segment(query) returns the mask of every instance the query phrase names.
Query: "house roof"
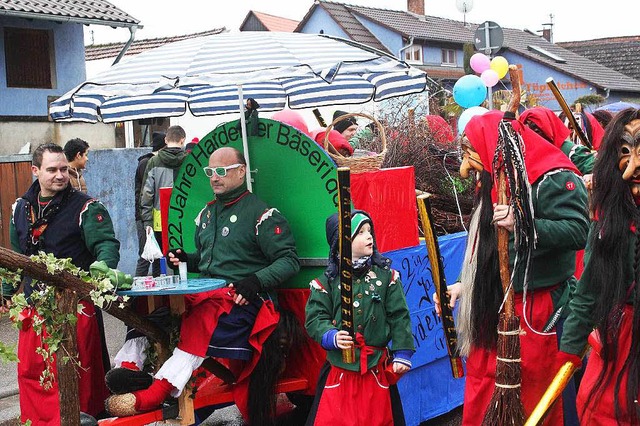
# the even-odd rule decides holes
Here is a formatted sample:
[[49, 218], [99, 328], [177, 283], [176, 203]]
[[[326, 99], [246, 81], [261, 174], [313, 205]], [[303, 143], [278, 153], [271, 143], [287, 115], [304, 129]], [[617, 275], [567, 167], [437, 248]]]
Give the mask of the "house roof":
[[105, 25], [116, 27], [131, 27], [135, 26], [142, 28], [140, 21], [115, 6], [107, 1], [101, 0], [84, 1], [80, 0], [0, 0], [0, 15], [30, 19], [57, 20], [68, 22], [75, 22], [84, 24]]
[[353, 6], [337, 3], [322, 1], [316, 1], [312, 7], [307, 13], [303, 19], [298, 25], [295, 31], [300, 31], [308, 19], [313, 13], [317, 7], [322, 7], [328, 14], [332, 16], [334, 20], [352, 40], [372, 47], [387, 53], [391, 53], [367, 28], [358, 21], [352, 10]]
[[242, 28], [252, 13], [256, 17], [268, 31], [279, 32], [293, 32], [298, 25], [298, 21], [276, 16], [260, 12], [254, 11], [250, 11], [243, 22], [243, 24], [239, 27]]
[[[124, 56], [129, 56], [170, 43], [193, 38], [212, 35], [227, 32], [226, 27], [202, 32], [177, 36], [156, 38], [135, 40], [127, 50]], [[125, 45], [125, 43], [108, 43], [110, 44], [92, 45], [85, 46], [85, 60], [88, 61], [117, 57]]]
[[[297, 31], [302, 29], [317, 7], [321, 7], [331, 15], [338, 25], [342, 26], [349, 35], [365, 33], [376, 39], [355, 17], [361, 16], [393, 31], [408, 39], [412, 37], [418, 40], [457, 44], [472, 43], [477, 25], [438, 17], [417, 15], [411, 12], [359, 6], [332, 2], [325, 0], [317, 0], [298, 26]], [[640, 81], [577, 54], [558, 45], [549, 42], [540, 35], [517, 29], [503, 28], [504, 40], [502, 48], [602, 89], [622, 91], [640, 92]], [[344, 9], [351, 19], [344, 19], [345, 13], [335, 13]], [[354, 40], [367, 44], [367, 42], [353, 37]], [[555, 56], [564, 61], [556, 60], [551, 56]]]
[[625, 37], [614, 37], [590, 40], [556, 43], [564, 48], [572, 51], [591, 60], [618, 71], [635, 79], [640, 81], [640, 36], [629, 36]]

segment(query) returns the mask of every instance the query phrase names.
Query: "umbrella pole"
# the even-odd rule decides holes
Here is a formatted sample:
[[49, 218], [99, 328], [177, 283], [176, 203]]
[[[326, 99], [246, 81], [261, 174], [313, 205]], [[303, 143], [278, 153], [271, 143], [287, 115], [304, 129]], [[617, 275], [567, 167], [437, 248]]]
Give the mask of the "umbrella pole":
[[252, 192], [252, 182], [250, 161], [248, 147], [248, 143], [244, 110], [243, 94], [242, 85], [238, 83], [238, 95], [240, 111], [241, 134], [242, 136], [243, 148], [244, 156], [246, 161], [247, 177], [246, 181], [248, 190]]

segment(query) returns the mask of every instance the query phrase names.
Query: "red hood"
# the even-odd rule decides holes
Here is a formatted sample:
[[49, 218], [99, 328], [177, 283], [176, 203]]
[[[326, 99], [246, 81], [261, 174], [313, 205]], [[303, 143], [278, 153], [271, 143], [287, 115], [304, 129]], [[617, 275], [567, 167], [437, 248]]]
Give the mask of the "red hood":
[[[522, 138], [524, 142], [524, 152], [525, 164], [529, 183], [533, 185], [539, 178], [549, 171], [557, 169], [568, 169], [580, 175], [580, 173], [573, 163], [556, 147], [517, 120], [510, 121], [514, 129]], [[472, 117], [465, 129], [466, 136], [474, 149], [479, 155], [485, 170], [493, 176], [493, 160], [497, 145], [498, 137], [498, 126], [505, 113], [494, 110], [479, 116]], [[493, 189], [492, 194], [495, 200], [497, 195]]]
[[545, 107], [534, 107], [523, 112], [519, 120], [525, 124], [529, 121], [534, 123], [553, 143], [556, 147], [561, 148], [562, 144], [568, 139], [571, 132], [554, 112]]

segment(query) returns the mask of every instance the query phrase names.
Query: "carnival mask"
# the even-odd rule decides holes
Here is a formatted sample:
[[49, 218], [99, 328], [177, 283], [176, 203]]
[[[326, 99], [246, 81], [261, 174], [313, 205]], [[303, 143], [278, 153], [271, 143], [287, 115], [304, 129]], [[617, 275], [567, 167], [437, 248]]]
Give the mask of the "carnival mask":
[[484, 168], [479, 155], [473, 148], [466, 137], [463, 136], [461, 143], [462, 156], [460, 168], [460, 174], [463, 179], [467, 178], [475, 171], [479, 175], [484, 169]]
[[[573, 128], [571, 123], [569, 119], [565, 117], [564, 124], [571, 130], [570, 139], [573, 143], [579, 145], [584, 145], [578, 134]], [[582, 114], [577, 112], [572, 112], [576, 122], [586, 136], [587, 132], [585, 126], [583, 122], [583, 118]]]
[[622, 138], [623, 142], [619, 154], [619, 161], [618, 166], [622, 173], [622, 178], [629, 183], [634, 199], [640, 200], [640, 119], [630, 121], [625, 127]]

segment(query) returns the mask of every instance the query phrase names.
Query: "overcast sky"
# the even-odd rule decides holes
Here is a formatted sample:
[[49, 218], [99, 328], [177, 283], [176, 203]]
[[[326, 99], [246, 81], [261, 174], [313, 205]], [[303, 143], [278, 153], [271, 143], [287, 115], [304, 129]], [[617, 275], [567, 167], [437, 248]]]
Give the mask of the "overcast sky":
[[[471, 10], [466, 16], [467, 22], [479, 24], [489, 19], [504, 27], [536, 31], [542, 29], [542, 24], [549, 22], [552, 13], [554, 25], [554, 41], [558, 42], [618, 36], [640, 35], [640, 29], [635, 1], [627, 0], [609, 0], [599, 3], [574, 0], [539, 0], [533, 1], [511, 0], [464, 0], [473, 4]], [[250, 10], [300, 21], [313, 4], [312, 0], [149, 0], [108, 0], [113, 4], [140, 21], [144, 28], [136, 33], [136, 39], [150, 38], [188, 34], [223, 27], [236, 32]], [[456, 0], [425, 0], [425, 14], [462, 21], [464, 15], [456, 8]], [[121, 28], [115, 29], [102, 26], [91, 26], [85, 31], [89, 45], [92, 30], [95, 44], [128, 40], [129, 31]], [[399, 10], [406, 10], [407, 0], [350, 0], [342, 3]]]

